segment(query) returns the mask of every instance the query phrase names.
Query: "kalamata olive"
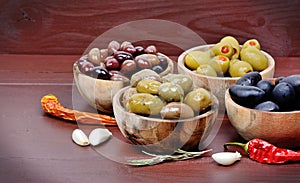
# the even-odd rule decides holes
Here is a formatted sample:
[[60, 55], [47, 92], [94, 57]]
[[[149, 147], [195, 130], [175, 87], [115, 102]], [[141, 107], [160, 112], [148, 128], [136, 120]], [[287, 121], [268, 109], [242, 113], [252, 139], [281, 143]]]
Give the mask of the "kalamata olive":
[[121, 65], [125, 60], [133, 60], [133, 58], [132, 54], [129, 53], [124, 51], [116, 51], [114, 54], [114, 58], [118, 60]]
[[135, 56], [137, 56], [145, 53], [144, 48], [141, 46], [137, 46], [135, 47], [136, 51], [134, 55]]
[[129, 45], [132, 45], [132, 43], [128, 41], [123, 41], [120, 46], [120, 50], [125, 50], [123, 49]]
[[148, 45], [150, 46], [147, 46], [145, 50], [144, 49], [145, 53], [152, 54], [157, 54], [158, 51], [157, 50], [156, 46], [152, 45]]
[[100, 61], [100, 56], [101, 58], [100, 51], [98, 48], [93, 48], [89, 51], [88, 56], [88, 60], [93, 63], [97, 65], [99, 65]]
[[151, 63], [152, 66], [159, 65], [160, 62], [157, 56], [153, 54], [144, 54], [140, 55], [136, 57], [135, 58], [136, 62], [137, 61], [140, 59], [147, 60]]
[[135, 72], [136, 72], [136, 63], [132, 60], [128, 59], [130, 60], [126, 60], [122, 63], [121, 67], [121, 71], [120, 69], [121, 73], [122, 73], [126, 76], [130, 76], [131, 75]]
[[269, 98], [271, 96], [272, 90], [273, 90], [275, 86], [271, 81], [267, 80], [262, 80], [258, 82], [256, 86], [261, 89], [266, 93], [266, 98]]
[[255, 71], [247, 73], [240, 78], [236, 83], [237, 85], [250, 86], [256, 86], [256, 85], [262, 78], [262, 77], [259, 72]]
[[151, 69], [152, 67], [152, 65], [150, 61], [141, 57], [142, 58], [136, 57], [135, 59], [135, 63], [136, 62], [138, 67], [141, 69]]
[[148, 116], [151, 115], [158, 115], [163, 107], [167, 104], [158, 97], [159, 96], [149, 94], [147, 93], [136, 93], [138, 94], [134, 94], [129, 98], [127, 103], [125, 107], [129, 112], [133, 112], [134, 113]]
[[122, 47], [122, 51], [128, 52], [129, 53], [133, 55], [135, 54], [136, 50], [134, 46], [132, 45], [126, 45], [123, 49]]
[[80, 69], [81, 72], [85, 74], [89, 75], [92, 70], [94, 67], [94, 66], [91, 62], [85, 61], [86, 62], [82, 62]]
[[108, 44], [107, 51], [108, 49], [108, 55], [112, 55], [117, 51], [120, 49], [120, 43], [117, 41], [114, 40], [112, 41]]
[[105, 65], [106, 69], [109, 70], [116, 70], [120, 69], [120, 65], [118, 61], [113, 57], [110, 57], [110, 58], [106, 60]]
[[191, 78], [187, 75], [181, 74], [169, 74], [167, 75], [162, 77], [163, 82], [169, 82], [180, 85], [184, 91], [185, 93], [185, 94], [191, 90], [192, 90], [193, 86], [193, 82]]
[[190, 106], [195, 112], [200, 113], [204, 111], [213, 104], [213, 98], [211, 93], [207, 90], [203, 88], [198, 88], [190, 92], [186, 95], [184, 99], [184, 103]]
[[153, 94], [157, 95], [158, 93], [158, 89], [161, 84], [160, 82], [154, 80], [146, 79], [142, 79], [144, 80], [140, 80], [137, 84], [136, 88], [139, 93], [146, 93]]
[[100, 62], [103, 63], [108, 56], [108, 49], [100, 49]]
[[110, 70], [109, 72], [110, 78], [110, 80], [115, 81], [123, 81], [123, 82], [125, 86], [129, 85], [130, 81], [129, 78], [128, 78], [121, 73], [120, 71], [114, 70]]
[[194, 117], [194, 112], [192, 108], [186, 104], [185, 104], [181, 102], [173, 102], [169, 103], [165, 106], [164, 106], [160, 112], [162, 119], [183, 119], [190, 118]]
[[162, 55], [157, 55], [158, 59], [160, 61], [159, 65], [163, 68], [164, 71], [168, 66], [168, 61], [166, 57]]
[[157, 65], [153, 67], [152, 66], [152, 70], [156, 72], [156, 73], [160, 73], [164, 71], [165, 70], [161, 67], [163, 66]]
[[184, 90], [180, 87], [182, 86], [173, 83], [167, 82], [162, 84], [158, 87], [158, 95], [167, 102], [178, 102], [183, 100], [184, 94]]
[[106, 80], [110, 80], [110, 76], [109, 72], [105, 68], [101, 66], [96, 66], [98, 67], [94, 67], [91, 71], [91, 76], [94, 78]]
[[254, 107], [254, 109], [259, 110], [270, 112], [275, 112], [280, 110], [279, 106], [275, 103], [272, 101], [266, 101], [264, 102], [263, 102]]
[[245, 86], [234, 84], [236, 85], [231, 85], [229, 88], [229, 92], [232, 99], [234, 101], [238, 104], [247, 107], [252, 108], [263, 101], [265, 97], [265, 92], [261, 89], [255, 86]]
[[273, 101], [277, 104], [278, 104], [281, 110], [287, 110], [292, 109], [294, 103], [296, 98], [296, 93], [293, 87], [293, 86], [288, 83], [284, 82], [281, 82], [275, 86], [272, 92], [272, 101]]

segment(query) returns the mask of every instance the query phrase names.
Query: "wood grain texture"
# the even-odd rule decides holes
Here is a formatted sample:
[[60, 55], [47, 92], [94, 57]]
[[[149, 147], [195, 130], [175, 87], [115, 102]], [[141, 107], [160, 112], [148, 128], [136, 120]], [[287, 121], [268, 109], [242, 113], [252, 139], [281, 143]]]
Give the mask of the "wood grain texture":
[[[126, 149], [126, 146], [116, 146], [109, 143], [104, 146], [99, 146], [101, 153], [96, 148], [88, 147], [80, 147], [71, 141], [72, 130], [80, 127], [75, 124], [63, 121], [46, 115], [41, 108], [40, 103], [41, 96], [51, 93], [56, 95], [64, 106], [70, 108], [79, 105], [81, 111], [95, 112], [79, 95], [74, 95], [72, 84], [72, 64], [77, 56], [21, 55], [0, 55], [0, 94], [1, 98], [0, 113], [0, 162], [0, 182], [61, 183], [70, 182], [75, 183], [104, 182], [120, 182], [124, 183], [128, 182], [159, 183], [172, 182], [195, 183], [193, 182], [210, 183], [230, 182], [237, 183], [267, 182], [278, 183], [286, 182], [293, 183], [298, 183], [300, 178], [299, 172], [300, 168], [300, 163], [291, 163], [279, 166], [262, 164], [252, 161], [244, 154], [240, 148], [229, 150], [242, 152], [243, 158], [235, 164], [226, 167], [217, 165], [208, 154], [201, 158], [184, 161], [172, 162], [150, 167], [132, 167], [115, 161], [118, 156], [130, 158], [141, 158], [141, 153], [131, 149]], [[221, 121], [222, 125], [216, 137], [206, 149], [213, 149], [212, 153], [224, 151], [223, 144], [230, 141], [243, 141], [231, 125], [226, 115], [219, 115], [217, 120]], [[300, 71], [300, 57], [275, 57], [276, 63], [276, 76], [286, 76]], [[121, 141], [125, 140], [117, 127], [110, 127], [113, 136]]]
[[[296, 0], [289, 0], [285, 1], [279, 0], [257, 1], [231, 0], [227, 1], [215, 0], [188, 0], [184, 1], [180, 0], [168, 1], [151, 0], [147, 1], [139, 0], [135, 0], [123, 1], [119, 0], [111, 1], [97, 0], [75, 1], [67, 0], [63, 1], [57, 0], [50, 1], [34, 0], [23, 1], [19, 0], [1, 0], [0, 5], [0, 53], [21, 54], [82, 54], [93, 40], [108, 30], [126, 22], [145, 19], [159, 19], [166, 20], [181, 24], [194, 31], [204, 39], [207, 43], [215, 43], [221, 39], [224, 35], [234, 35], [241, 43], [250, 38], [256, 38], [261, 42], [263, 49], [275, 56], [300, 56], [300, 2]], [[161, 49], [169, 55], [178, 55], [179, 51], [174, 48], [165, 48], [162, 45]]]

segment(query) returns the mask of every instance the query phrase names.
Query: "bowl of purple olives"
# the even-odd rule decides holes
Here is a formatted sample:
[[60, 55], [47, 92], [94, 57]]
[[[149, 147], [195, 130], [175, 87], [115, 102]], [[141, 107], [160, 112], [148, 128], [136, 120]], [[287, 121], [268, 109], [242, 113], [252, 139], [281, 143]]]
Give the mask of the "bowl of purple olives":
[[88, 102], [88, 104], [100, 111], [107, 113], [112, 113], [112, 99], [116, 92], [130, 83], [131, 76], [135, 73], [141, 70], [146, 69], [152, 70], [162, 76], [173, 72], [173, 62], [170, 58], [163, 54], [159, 53], [155, 45], [150, 45], [146, 47], [138, 46], [134, 46], [131, 42], [125, 41], [121, 43], [117, 41], [112, 41], [108, 43], [108, 47], [103, 49], [95, 48], [91, 48], [86, 55], [84, 55], [74, 63], [73, 68], [74, 79], [77, 88], [82, 97]]
[[161, 77], [154, 73], [145, 76], [145, 70], [134, 75], [129, 86], [123, 88], [113, 97], [113, 108], [116, 120], [119, 128], [124, 137], [133, 144], [137, 148], [151, 153], [162, 154], [174, 153], [178, 149], [192, 151], [196, 151], [200, 149], [204, 149], [214, 138], [221, 124], [217, 121], [218, 111], [218, 99], [209, 91], [203, 88], [195, 87], [192, 80], [188, 75], [180, 74], [171, 74]]
[[220, 110], [225, 110], [225, 106], [224, 95], [226, 90], [240, 78], [240, 77], [249, 72], [256, 71], [260, 72], [263, 78], [271, 78], [274, 76], [275, 64], [273, 57], [261, 49], [260, 43], [255, 39], [250, 39], [241, 44], [233, 36], [226, 36], [220, 40], [217, 44], [210, 44], [194, 47], [182, 53], [178, 59], [178, 72], [190, 75], [196, 82], [195, 84], [199, 86], [206, 86], [218, 97], [220, 104]]
[[287, 148], [300, 148], [300, 75], [293, 75], [271, 79], [262, 79], [260, 73], [256, 72], [251, 72], [240, 78], [234, 85], [230, 86], [225, 95], [225, 103], [228, 117], [232, 125], [241, 136], [246, 140], [250, 140], [254, 138], [260, 138], [268, 141], [280, 147]]

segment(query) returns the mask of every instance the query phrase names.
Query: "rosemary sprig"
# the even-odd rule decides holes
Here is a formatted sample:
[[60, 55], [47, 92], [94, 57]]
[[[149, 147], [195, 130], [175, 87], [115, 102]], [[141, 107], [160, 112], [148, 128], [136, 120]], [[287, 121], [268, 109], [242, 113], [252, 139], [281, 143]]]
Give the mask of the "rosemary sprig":
[[128, 164], [130, 165], [137, 166], [148, 166], [157, 164], [169, 161], [178, 161], [190, 159], [198, 157], [208, 152], [212, 151], [212, 149], [207, 150], [198, 152], [189, 152], [179, 149], [175, 151], [173, 155], [161, 155], [151, 154], [143, 151], [143, 153], [144, 153], [150, 156], [153, 156], [153, 158], [146, 159], [132, 160], [128, 160]]

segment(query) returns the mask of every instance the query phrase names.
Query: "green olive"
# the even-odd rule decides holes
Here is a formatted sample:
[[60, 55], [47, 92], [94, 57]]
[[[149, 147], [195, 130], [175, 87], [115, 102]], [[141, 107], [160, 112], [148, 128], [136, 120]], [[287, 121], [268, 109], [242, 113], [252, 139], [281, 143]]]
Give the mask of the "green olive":
[[259, 40], [254, 39], [250, 39], [248, 40], [243, 44], [242, 49], [249, 47], [255, 47], [260, 50], [261, 50], [261, 47], [259, 42], [257, 41]]
[[232, 54], [231, 59], [235, 59], [239, 57], [240, 49], [241, 49], [238, 40], [231, 36], [226, 36], [219, 41], [222, 42], [223, 42], [231, 44], [232, 48], [233, 46], [234, 51], [233, 56]]
[[145, 93], [156, 94], [154, 95], [158, 94], [158, 87], [162, 84], [158, 81], [157, 81], [149, 79], [143, 79], [138, 82], [136, 87], [137, 91], [137, 92], [141, 93]]
[[229, 58], [232, 58], [230, 57], [234, 54], [234, 50], [231, 44], [229, 43], [224, 42], [220, 42], [216, 44], [211, 48], [212, 53], [215, 55], [220, 55], [225, 56]]
[[211, 59], [210, 52], [206, 51], [202, 51], [196, 50], [190, 52], [185, 56], [184, 61], [185, 65], [190, 69], [193, 70], [198, 69], [196, 68], [200, 66], [199, 65], [205, 64]]
[[161, 84], [158, 88], [158, 95], [167, 102], [178, 102], [183, 100], [184, 95], [184, 91], [181, 87], [180, 85], [173, 83], [168, 82]]
[[190, 92], [186, 95], [184, 99], [184, 103], [188, 105], [196, 112], [200, 113], [205, 110], [213, 104], [213, 98], [211, 93], [207, 90], [203, 88], [198, 88]]
[[148, 94], [150, 93], [137, 93], [135, 94], [134, 94], [129, 98], [125, 107], [129, 112], [132, 112], [137, 114], [146, 115], [158, 115], [163, 107], [167, 104], [158, 97], [159, 96]]
[[193, 87], [193, 81], [188, 75], [180, 74], [169, 74], [167, 75], [163, 77], [162, 76], [162, 81], [165, 82], [170, 82], [176, 84], [178, 84], [184, 91], [184, 93], [186, 93], [190, 91]]
[[238, 60], [237, 59], [235, 60], [229, 61], [234, 63], [230, 63], [229, 72], [230, 76], [233, 77], [240, 77], [249, 72], [252, 72], [253, 70], [252, 66], [247, 62]]
[[224, 76], [225, 74], [228, 70], [230, 62], [229, 58], [225, 56], [219, 55], [211, 59], [209, 63], [208, 64], [217, 72], [218, 76]]
[[173, 102], [169, 103], [165, 106], [162, 109], [160, 113], [162, 118], [165, 119], [180, 119], [190, 118], [194, 117], [194, 112], [192, 108], [186, 104], [179, 102]]
[[256, 71], [261, 71], [267, 68], [268, 66], [268, 60], [267, 58], [260, 50], [253, 46], [249, 46], [245, 48], [242, 48], [240, 56], [241, 56], [241, 60], [244, 61], [248, 62], [253, 68]]
[[217, 77], [217, 73], [213, 68], [213, 67], [207, 64], [203, 64], [205, 65], [200, 65], [195, 71], [195, 73], [204, 75], [209, 76]]

